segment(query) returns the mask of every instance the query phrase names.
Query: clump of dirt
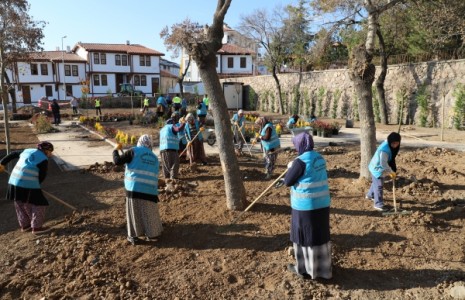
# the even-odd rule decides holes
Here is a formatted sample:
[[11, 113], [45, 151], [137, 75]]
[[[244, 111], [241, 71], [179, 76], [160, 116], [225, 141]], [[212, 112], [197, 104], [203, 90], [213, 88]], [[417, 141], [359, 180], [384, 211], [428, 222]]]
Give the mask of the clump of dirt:
[[123, 172], [124, 170], [124, 166], [116, 165], [112, 162], [105, 162], [102, 164], [98, 163], [94, 163], [94, 164], [89, 166], [86, 170], [88, 172], [103, 174], [103, 173], [116, 172]]

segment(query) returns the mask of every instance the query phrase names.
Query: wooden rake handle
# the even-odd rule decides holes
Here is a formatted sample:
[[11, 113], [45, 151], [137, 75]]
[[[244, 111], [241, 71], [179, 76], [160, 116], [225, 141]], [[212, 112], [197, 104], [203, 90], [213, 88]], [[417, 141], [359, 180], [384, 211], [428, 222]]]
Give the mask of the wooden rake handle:
[[[188, 142], [188, 146], [190, 142], [191, 144], [193, 140], [194, 141], [202, 131], [198, 130], [200, 131], [195, 135], [193, 139]], [[180, 153], [179, 158], [181, 158], [183, 154], [187, 151], [188, 147], [186, 144], [186, 148]]]
[[230, 225], [234, 224], [241, 218], [243, 214], [249, 210], [267, 191], [272, 187], [287, 173], [287, 168], [282, 174], [265, 189], [251, 204], [234, 219], [230, 224]]

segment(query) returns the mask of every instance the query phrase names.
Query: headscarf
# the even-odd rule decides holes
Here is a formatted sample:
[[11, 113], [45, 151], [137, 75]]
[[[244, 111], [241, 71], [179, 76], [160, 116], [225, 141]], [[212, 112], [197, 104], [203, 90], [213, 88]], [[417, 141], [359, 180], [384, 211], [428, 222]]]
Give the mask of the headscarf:
[[[388, 164], [395, 173], [396, 171], [396, 164], [395, 159], [400, 149], [400, 146], [401, 138], [400, 134], [396, 132], [393, 132], [389, 134], [387, 138], [388, 144], [391, 151], [392, 157], [391, 161], [388, 162]], [[392, 142], [399, 142], [399, 147], [395, 148], [392, 148], [391, 145]]]
[[189, 121], [187, 122], [191, 121], [195, 120], [195, 119], [192, 113], [188, 113], [186, 117], [186, 121]]
[[145, 134], [140, 137], [137, 143], [137, 147], [145, 147], [151, 149], [152, 149], [152, 143], [151, 139], [149, 135]]
[[312, 151], [314, 147], [314, 142], [312, 137], [309, 133], [305, 132], [303, 132], [293, 137], [292, 141], [294, 146], [299, 154], [300, 155], [308, 151]]
[[266, 117], [259, 117], [255, 122], [256, 125], [260, 125], [263, 128], [266, 124], [270, 122]]
[[54, 145], [47, 141], [44, 141], [37, 144], [37, 149], [44, 151], [47, 150], [53, 152], [54, 150]]

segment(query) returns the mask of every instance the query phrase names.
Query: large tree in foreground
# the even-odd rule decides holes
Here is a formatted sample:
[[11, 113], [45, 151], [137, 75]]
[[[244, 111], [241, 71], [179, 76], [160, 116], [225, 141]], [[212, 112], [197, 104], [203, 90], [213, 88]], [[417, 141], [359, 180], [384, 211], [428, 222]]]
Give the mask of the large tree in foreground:
[[[203, 31], [193, 30], [188, 30], [184, 31], [185, 37], [182, 41], [182, 46], [197, 64], [200, 74], [206, 90], [210, 98], [210, 105], [214, 119], [215, 129], [215, 133], [217, 137], [221, 164], [224, 176], [227, 207], [232, 210], [242, 210], [245, 206], [246, 194], [234, 149], [231, 125], [227, 108], [226, 102], [216, 69], [216, 55], [218, 51], [222, 46], [223, 30], [224, 19], [232, 0], [218, 0], [217, 6], [211, 26], [203, 28]], [[182, 24], [172, 26], [172, 33], [167, 32], [166, 36], [168, 39], [173, 32], [173, 28], [182, 28]]]
[[[4, 118], [6, 149], [9, 154], [11, 147], [9, 130], [8, 101], [8, 88], [6, 74], [6, 69], [11, 66], [13, 62], [20, 60], [27, 60], [27, 53], [41, 50], [40, 43], [43, 36], [42, 30], [45, 22], [34, 22], [28, 14], [29, 6], [27, 0], [2, 0], [0, 3], [0, 94], [2, 101]], [[15, 102], [13, 106], [15, 109]]]

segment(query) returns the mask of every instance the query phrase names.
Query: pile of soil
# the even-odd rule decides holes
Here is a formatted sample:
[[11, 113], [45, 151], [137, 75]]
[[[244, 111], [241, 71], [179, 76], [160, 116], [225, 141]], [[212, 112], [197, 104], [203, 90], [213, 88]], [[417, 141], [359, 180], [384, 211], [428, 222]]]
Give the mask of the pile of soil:
[[[132, 246], [126, 240], [123, 179], [123, 170], [109, 165], [97, 165], [86, 170], [62, 173], [55, 164], [50, 164], [50, 173], [43, 185], [44, 189], [78, 208], [75, 213], [51, 199], [48, 214], [48, 225], [54, 226], [51, 233], [38, 237], [19, 231], [12, 202], [0, 201], [0, 299], [270, 299], [450, 299], [461, 292], [465, 284], [465, 243], [464, 239], [465, 189], [465, 153], [439, 148], [402, 148], [397, 159], [399, 177], [395, 191], [397, 203], [412, 214], [385, 216], [374, 210], [372, 202], [363, 198], [370, 182], [358, 179], [360, 158], [359, 145], [338, 145], [316, 149], [326, 158], [331, 190], [331, 229], [333, 248], [333, 280], [302, 280], [286, 271], [286, 265], [293, 262], [289, 232], [290, 211], [288, 187], [273, 188], [235, 224], [230, 223], [240, 212], [229, 211], [226, 206], [222, 168], [217, 156], [210, 156], [208, 165], [189, 168], [187, 164], [181, 165], [180, 180], [164, 182], [178, 188], [177, 193], [161, 192], [159, 205], [164, 228], [163, 234], [158, 240]], [[238, 159], [248, 199], [252, 202], [272, 181], [264, 181], [263, 158], [243, 156]], [[13, 144], [17, 149], [33, 146], [37, 141], [29, 126], [12, 127]], [[274, 178], [283, 171], [297, 153], [290, 151], [280, 153]], [[385, 202], [392, 205], [393, 194], [392, 181], [386, 181]], [[5, 194], [7, 176], [2, 173], [0, 193]]]

